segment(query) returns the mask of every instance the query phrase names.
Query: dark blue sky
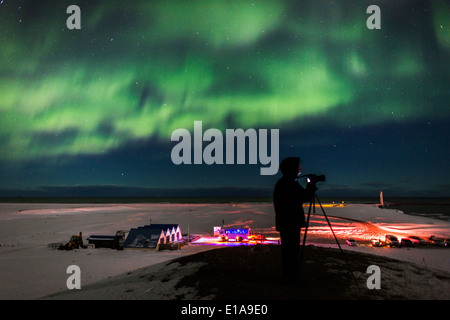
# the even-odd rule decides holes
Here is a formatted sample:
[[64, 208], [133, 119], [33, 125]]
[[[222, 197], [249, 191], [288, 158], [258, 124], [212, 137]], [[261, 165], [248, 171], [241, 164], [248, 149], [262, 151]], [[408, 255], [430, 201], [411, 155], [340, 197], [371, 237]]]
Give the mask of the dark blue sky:
[[[103, 196], [218, 195], [222, 194], [269, 195], [279, 175], [260, 176], [261, 164], [174, 165], [170, 154], [176, 143], [170, 140], [174, 129], [185, 128], [192, 134], [194, 121], [202, 121], [204, 131], [215, 127], [225, 135], [225, 129], [279, 129], [279, 157], [300, 156], [304, 173], [326, 174], [327, 180], [319, 185], [321, 194], [328, 196], [377, 196], [381, 190], [387, 196], [450, 196], [449, 151], [449, 98], [450, 6], [448, 1], [202, 1], [107, 1], [4, 1], [0, 4], [1, 50], [0, 59], [0, 196]], [[81, 9], [81, 30], [68, 30], [66, 7], [76, 3]], [[368, 30], [366, 8], [376, 3], [381, 9], [381, 30]]]

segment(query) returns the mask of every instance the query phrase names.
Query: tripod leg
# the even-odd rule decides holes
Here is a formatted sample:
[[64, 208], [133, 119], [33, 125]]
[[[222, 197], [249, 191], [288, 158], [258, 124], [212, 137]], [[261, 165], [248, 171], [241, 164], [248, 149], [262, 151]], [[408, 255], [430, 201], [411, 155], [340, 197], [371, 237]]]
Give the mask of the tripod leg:
[[319, 204], [323, 214], [326, 219], [327, 222], [333, 235], [338, 246], [349, 271], [353, 278], [355, 282], [356, 286], [358, 286], [357, 280], [356, 279], [345, 256], [343, 251], [336, 236], [329, 220], [325, 212], [319, 199], [316, 194], [316, 196], [315, 196]]
[[305, 244], [306, 244], [307, 233], [309, 225], [311, 210], [312, 207], [314, 211], [315, 214], [315, 209], [314, 196], [313, 196], [310, 202], [306, 224], [306, 225], [303, 238], [303, 242], [301, 248], [299, 260], [299, 265], [301, 268], [301, 264], [303, 260]]

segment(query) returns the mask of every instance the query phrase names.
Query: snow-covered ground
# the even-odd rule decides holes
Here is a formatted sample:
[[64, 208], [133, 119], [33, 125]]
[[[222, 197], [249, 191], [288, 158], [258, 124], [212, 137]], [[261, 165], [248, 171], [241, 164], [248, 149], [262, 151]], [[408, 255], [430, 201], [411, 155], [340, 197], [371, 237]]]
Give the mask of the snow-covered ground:
[[[191, 245], [175, 251], [129, 250], [120, 251], [107, 249], [82, 249], [70, 251], [60, 251], [49, 248], [48, 244], [57, 242], [66, 243], [72, 235], [82, 232], [84, 241], [90, 234], [114, 234], [118, 230], [133, 228], [151, 223], [178, 223], [183, 234], [211, 235], [215, 226], [222, 225], [229, 226], [250, 227], [253, 232], [261, 232], [271, 236], [277, 235], [274, 229], [274, 214], [272, 204], [243, 203], [239, 204], [25, 204], [0, 204], [0, 299], [36, 299], [67, 290], [66, 282], [69, 276], [66, 269], [71, 265], [80, 266], [82, 290], [78, 290], [82, 295], [83, 287], [96, 282], [116, 278], [144, 267], [164, 268], [164, 262], [183, 256], [210, 249], [215, 246], [199, 245]], [[427, 239], [432, 235], [450, 239], [450, 222], [403, 214], [397, 210], [381, 209], [372, 205], [351, 204], [344, 206], [325, 206], [326, 213], [329, 217], [335, 234], [341, 239], [348, 237], [363, 241], [386, 234], [393, 234], [401, 237], [405, 235], [416, 235]], [[356, 247], [349, 247], [342, 244], [343, 249], [380, 255], [411, 262], [430, 268], [450, 272], [450, 250], [446, 248], [375, 248], [363, 245]], [[308, 233], [308, 243], [317, 243], [317, 245], [336, 246], [332, 240], [330, 230], [320, 210], [316, 208], [316, 214], [311, 216], [311, 224]], [[193, 270], [177, 270], [178, 277]], [[329, 241], [317, 241], [325, 237]]]

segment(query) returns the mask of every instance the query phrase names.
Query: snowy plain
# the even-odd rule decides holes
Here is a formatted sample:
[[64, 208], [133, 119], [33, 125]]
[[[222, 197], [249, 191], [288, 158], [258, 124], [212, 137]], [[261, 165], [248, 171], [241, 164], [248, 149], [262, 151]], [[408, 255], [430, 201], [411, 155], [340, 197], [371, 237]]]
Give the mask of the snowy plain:
[[[148, 272], [168, 271], [164, 263], [179, 257], [217, 248], [213, 245], [190, 245], [174, 251], [91, 249], [78, 249], [70, 251], [60, 251], [49, 248], [48, 244], [68, 241], [72, 235], [82, 232], [84, 241], [90, 234], [114, 234], [118, 230], [128, 229], [152, 223], [178, 223], [183, 234], [200, 235], [212, 235], [214, 225], [249, 227], [255, 232], [261, 232], [270, 237], [277, 237], [274, 227], [274, 212], [272, 203], [201, 204], [172, 204], [168, 203], [128, 204], [59, 204], [5, 203], [0, 205], [0, 299], [41, 299], [57, 293], [69, 291], [66, 284], [68, 277], [67, 268], [72, 264], [80, 267], [82, 288], [71, 295], [76, 299], [89, 299], [95, 291], [99, 298], [118, 299], [122, 297], [105, 291], [107, 286], [101, 286], [109, 281], [126, 281], [126, 275], [144, 268]], [[399, 236], [416, 235], [426, 239], [432, 235], [450, 239], [450, 221], [407, 215], [397, 210], [381, 209], [374, 205], [351, 204], [343, 206], [325, 206], [326, 213], [343, 249], [384, 256], [408, 262], [445, 273], [450, 273], [450, 250], [446, 248], [375, 248], [365, 244], [373, 237], [384, 238], [385, 233]], [[316, 213], [312, 214], [307, 243], [322, 246], [336, 247], [329, 228], [320, 210], [316, 208]], [[171, 280], [164, 283], [165, 288], [160, 286], [151, 297], [155, 299], [173, 299], [169, 292], [177, 280], [193, 271], [196, 266], [173, 270]], [[350, 236], [363, 244], [356, 247], [347, 247], [344, 240]], [[99, 287], [83, 296], [83, 287], [94, 286], [97, 282]]]

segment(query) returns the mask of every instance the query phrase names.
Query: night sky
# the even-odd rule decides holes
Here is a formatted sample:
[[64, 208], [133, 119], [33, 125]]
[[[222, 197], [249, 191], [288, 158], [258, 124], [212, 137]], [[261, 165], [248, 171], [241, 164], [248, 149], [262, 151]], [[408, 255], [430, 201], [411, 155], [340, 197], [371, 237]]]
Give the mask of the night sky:
[[[203, 129], [279, 129], [279, 157], [300, 156], [304, 173], [326, 174], [326, 182], [319, 184], [319, 196], [377, 196], [381, 190], [385, 196], [450, 196], [449, 144], [450, 94], [450, 1], [401, 0], [373, 1], [351, 0], [267, 1], [225, 0], [190, 1], [180, 0], [150, 1], [28, 1], [0, 0], [0, 196], [95, 196], [226, 195], [270, 195], [279, 175], [260, 175], [261, 164], [174, 165], [170, 153], [177, 142], [170, 141], [173, 130], [183, 127], [193, 133], [194, 121], [202, 121]], [[373, 3], [381, 9], [381, 29], [368, 30], [366, 9]], [[81, 9], [81, 29], [69, 30], [65, 22], [71, 15], [65, 11], [73, 3]]]

